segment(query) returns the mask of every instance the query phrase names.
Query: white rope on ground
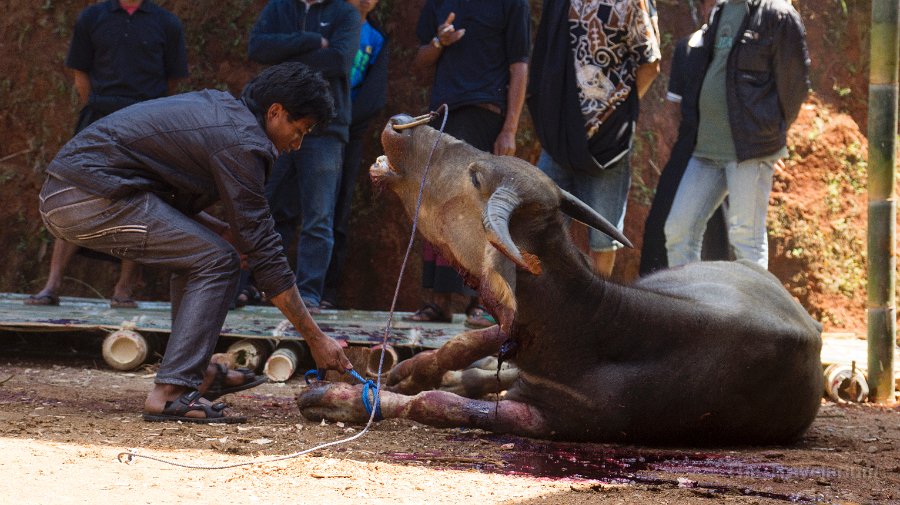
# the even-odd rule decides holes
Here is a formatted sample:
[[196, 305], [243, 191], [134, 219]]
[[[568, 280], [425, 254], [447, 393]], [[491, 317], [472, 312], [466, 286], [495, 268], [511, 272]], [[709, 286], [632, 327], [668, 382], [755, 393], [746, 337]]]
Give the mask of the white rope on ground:
[[438, 109], [425, 115], [414, 118], [413, 122], [393, 128], [400, 130], [428, 122], [437, 116], [443, 108], [443, 117], [439, 133], [428, 156], [419, 189], [410, 236], [398, 278], [382, 340], [381, 351], [377, 373], [377, 380], [373, 405], [367, 423], [361, 431], [349, 437], [320, 444], [311, 448], [280, 456], [257, 458], [247, 461], [228, 464], [214, 465], [207, 465], [188, 463], [183, 463], [160, 457], [138, 453], [136, 449], [130, 449], [126, 452], [122, 452], [117, 455], [118, 462], [129, 464], [140, 458], [182, 468], [204, 470], [220, 470], [246, 466], [272, 463], [292, 459], [333, 446], [344, 444], [358, 439], [368, 432], [374, 421], [375, 414], [379, 409], [375, 408], [380, 402], [380, 396], [383, 362], [401, 284], [415, 238], [420, 208], [422, 203], [425, 185], [430, 168], [434, 153], [443, 134], [448, 115], [448, 109], [446, 104], [442, 104]]

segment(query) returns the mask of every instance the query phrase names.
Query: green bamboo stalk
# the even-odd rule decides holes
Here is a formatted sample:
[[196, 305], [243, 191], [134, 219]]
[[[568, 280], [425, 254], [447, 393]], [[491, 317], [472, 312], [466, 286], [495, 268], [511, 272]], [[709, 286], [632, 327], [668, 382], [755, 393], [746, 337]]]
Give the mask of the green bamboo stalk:
[[872, 0], [872, 23], [870, 49], [870, 76], [868, 114], [868, 201], [868, 306], [867, 317], [868, 363], [870, 400], [880, 403], [894, 402], [894, 350], [896, 335], [896, 309], [895, 305], [896, 267], [895, 253], [896, 215], [895, 197], [898, 105], [898, 73], [900, 18], [897, 13], [900, 0]]

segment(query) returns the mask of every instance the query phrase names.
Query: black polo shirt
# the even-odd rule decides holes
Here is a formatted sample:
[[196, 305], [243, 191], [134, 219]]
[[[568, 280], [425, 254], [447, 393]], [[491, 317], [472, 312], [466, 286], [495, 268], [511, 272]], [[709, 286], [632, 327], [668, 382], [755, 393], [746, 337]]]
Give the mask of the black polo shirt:
[[530, 12], [527, 0], [427, 0], [421, 12], [416, 31], [420, 44], [430, 44], [437, 31], [438, 26], [445, 21], [450, 11], [455, 14], [454, 26], [455, 30], [466, 29], [465, 34], [460, 40], [444, 49], [437, 63], [431, 95], [430, 106], [432, 110], [444, 102], [452, 108], [470, 104], [485, 103], [495, 104], [505, 111], [509, 81], [509, 68], [511, 64], [528, 61], [530, 40]]
[[138, 9], [130, 16], [121, 6], [118, 0], [109, 0], [85, 8], [77, 18], [66, 63], [67, 67], [87, 73], [90, 77], [92, 94], [107, 97], [123, 97], [138, 101], [162, 97], [167, 94], [167, 83], [170, 79], [187, 77], [188, 73], [184, 32], [180, 20], [173, 14], [148, 0], [144, 0]]

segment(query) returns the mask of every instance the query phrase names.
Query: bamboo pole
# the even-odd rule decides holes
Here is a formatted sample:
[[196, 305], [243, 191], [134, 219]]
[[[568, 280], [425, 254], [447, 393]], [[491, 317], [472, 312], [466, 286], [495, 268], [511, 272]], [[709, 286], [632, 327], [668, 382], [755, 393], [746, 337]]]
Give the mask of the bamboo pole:
[[899, 0], [872, 0], [872, 11], [870, 53], [870, 77], [868, 111], [868, 201], [868, 309], [867, 314], [868, 368], [872, 402], [893, 403], [895, 394], [893, 352], [896, 336], [896, 311], [895, 307], [896, 263], [895, 253], [896, 215], [895, 197], [898, 105], [898, 70], [900, 19], [898, 15]]

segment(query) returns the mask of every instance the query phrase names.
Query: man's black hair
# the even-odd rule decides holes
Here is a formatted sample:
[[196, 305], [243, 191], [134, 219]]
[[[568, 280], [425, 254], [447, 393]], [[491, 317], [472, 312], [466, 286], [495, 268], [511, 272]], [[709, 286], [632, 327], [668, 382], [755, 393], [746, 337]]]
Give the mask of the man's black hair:
[[291, 121], [295, 121], [305, 117], [313, 117], [317, 124], [315, 128], [319, 129], [324, 126], [336, 115], [333, 98], [327, 82], [320, 73], [299, 62], [286, 62], [266, 68], [244, 87], [241, 98], [248, 107], [257, 117], [261, 125], [265, 125], [265, 115], [272, 104], [279, 103], [285, 108]]

